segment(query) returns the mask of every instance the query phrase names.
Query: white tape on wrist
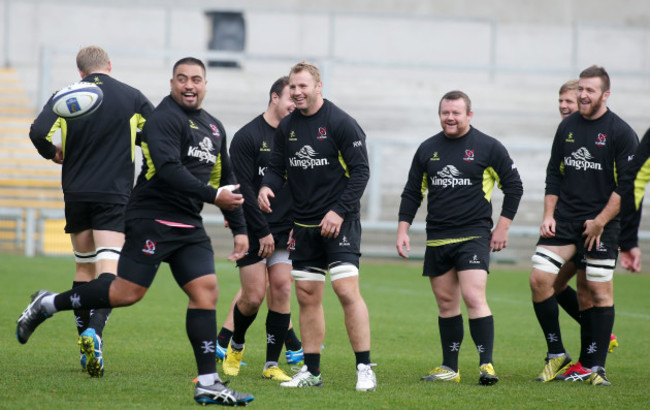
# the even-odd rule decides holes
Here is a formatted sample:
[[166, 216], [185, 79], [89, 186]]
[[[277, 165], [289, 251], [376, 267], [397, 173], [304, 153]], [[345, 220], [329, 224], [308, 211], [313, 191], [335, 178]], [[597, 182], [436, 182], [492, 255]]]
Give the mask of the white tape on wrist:
[[225, 186], [219, 187], [217, 191], [217, 196], [216, 194], [215, 200], [218, 199], [218, 198], [220, 194], [224, 189], [232, 192], [235, 188], [235, 185], [227, 185]]

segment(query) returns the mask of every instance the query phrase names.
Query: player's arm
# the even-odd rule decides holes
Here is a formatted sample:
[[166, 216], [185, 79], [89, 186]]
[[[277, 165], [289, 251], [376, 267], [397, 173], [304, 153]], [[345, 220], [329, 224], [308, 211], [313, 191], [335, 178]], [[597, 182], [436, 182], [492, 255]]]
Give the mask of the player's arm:
[[585, 248], [590, 251], [595, 245], [596, 249], [600, 246], [600, 238], [603, 232], [605, 225], [618, 215], [620, 210], [621, 198], [619, 194], [613, 191], [606, 205], [603, 209], [594, 219], [585, 221], [584, 225], [586, 229], [582, 232], [585, 237]]
[[58, 117], [52, 110], [52, 99], [50, 98], [30, 127], [29, 137], [39, 154], [46, 159], [51, 159], [58, 163], [57, 158], [62, 161], [62, 149], [53, 144], [52, 139], [56, 131], [61, 128], [63, 119]]
[[152, 104], [142, 93], [138, 92], [137, 104], [136, 112], [131, 120], [135, 127], [135, 134], [131, 136], [135, 138], [134, 144], [141, 147], [141, 131], [143, 130], [146, 119], [151, 114], [155, 107]]
[[622, 250], [620, 254], [621, 266], [623, 268], [633, 272], [640, 272], [642, 267], [641, 258], [642, 260], [642, 253], [639, 247], [637, 246], [627, 250]]
[[561, 189], [561, 182], [564, 176], [562, 166], [562, 139], [565, 132], [561, 126], [567, 122], [562, 121], [556, 132], [553, 142], [550, 156], [546, 171], [545, 187], [544, 208], [540, 232], [541, 237], [549, 238], [555, 236], [556, 222], [554, 216], [556, 207], [558, 202]]
[[154, 107], [148, 98], [141, 93], [139, 93], [136, 112], [137, 116], [138, 116], [137, 127], [140, 130], [142, 130], [146, 121], [146, 120], [153, 111]]
[[521, 198], [523, 194], [523, 185], [520, 176], [516, 167], [505, 147], [494, 139], [494, 153], [490, 156], [494, 169], [498, 176], [499, 188], [503, 191], [504, 195], [500, 217], [496, 225], [491, 234], [490, 247], [492, 251], [497, 252], [507, 247], [510, 226], [517, 212]]
[[261, 210], [268, 213], [272, 212], [270, 205], [270, 199], [275, 197], [274, 192], [279, 191], [285, 182], [285, 174], [286, 170], [285, 159], [285, 135], [283, 129], [283, 121], [277, 129], [274, 138], [274, 143], [270, 158], [265, 175], [262, 180], [261, 187], [258, 194], [258, 204]]
[[[606, 224], [608, 223], [619, 214], [621, 207], [621, 196], [616, 190], [611, 194], [607, 203], [604, 208], [594, 219], [585, 221], [585, 229], [583, 233], [585, 237], [585, 247], [590, 251], [595, 245], [597, 249], [600, 245], [600, 238]], [[625, 175], [631, 171], [635, 153], [639, 144], [637, 134], [626, 124], [621, 124], [619, 129], [616, 130], [616, 138], [614, 142], [616, 174]]]
[[557, 203], [559, 198], [558, 195], [547, 194], [544, 198], [544, 207], [542, 221], [540, 228], [540, 236], [546, 238], [554, 237], [555, 235], [556, 222], [554, 218], [554, 214]]
[[636, 151], [628, 169], [619, 177], [618, 185], [616, 191], [621, 197], [621, 231], [619, 243], [623, 251], [629, 250], [638, 246], [638, 231], [641, 218], [642, 202], [644, 197], [646, 185], [650, 182], [650, 128], [644, 135]]
[[[236, 192], [237, 188], [241, 188], [234, 175], [232, 163], [228, 154], [226, 133], [220, 122], [215, 120], [220, 130], [222, 140], [219, 158], [212, 173], [213, 175], [220, 175], [220, 180], [218, 181], [213, 177], [210, 182], [214, 187], [218, 186], [218, 194], [214, 203], [221, 208], [225, 218], [228, 220], [229, 227], [234, 235], [241, 234], [247, 234], [247, 227], [242, 206], [245, 200], [241, 193]], [[231, 187], [235, 188], [226, 192], [220, 194], [219, 191], [223, 191]], [[246, 239], [246, 251], [248, 248], [248, 239]], [[221, 198], [219, 197], [224, 194], [229, 196]], [[227, 206], [222, 205], [224, 202]]]
[[236, 234], [233, 236], [234, 244], [233, 250], [227, 258], [230, 261], [236, 261], [244, 257], [249, 248], [248, 235], [244, 234]]
[[408, 231], [411, 225], [411, 223], [404, 221], [398, 221], [397, 239], [396, 246], [398, 255], [404, 258], [409, 258], [410, 246], [410, 239], [408, 235]]
[[244, 203], [243, 208], [248, 230], [260, 238], [271, 234], [266, 218], [257, 204], [257, 193], [255, 187], [255, 176], [257, 172], [257, 160], [258, 150], [251, 135], [245, 134], [240, 131], [234, 136], [229, 148], [230, 159], [235, 177], [240, 185], [240, 191], [244, 198]]
[[348, 213], [356, 211], [356, 207], [366, 187], [369, 177], [369, 169], [365, 135], [363, 131], [356, 121], [351, 118], [345, 118], [341, 123], [332, 137], [335, 141], [344, 164], [348, 180], [343, 191], [337, 201], [325, 215], [319, 225], [321, 229], [321, 235], [327, 238], [335, 238], [339, 235], [342, 223]]
[[259, 240], [259, 251], [258, 255], [263, 258], [269, 257], [273, 252], [275, 248], [275, 242], [267, 222], [266, 218], [257, 204], [257, 194], [255, 191], [255, 184], [254, 180], [257, 166], [257, 156], [259, 153], [251, 135], [240, 132], [236, 133], [230, 146], [230, 157], [234, 174], [240, 184], [240, 190], [244, 198], [243, 210], [247, 226], [248, 231], [254, 233]]
[[496, 226], [491, 233], [490, 242], [490, 248], [493, 252], [497, 252], [508, 247], [509, 229], [517, 212], [521, 198], [523, 194], [523, 185], [520, 176], [514, 163], [504, 147], [499, 143], [496, 147], [496, 154], [492, 156], [496, 161], [496, 171], [499, 177], [499, 186], [504, 194], [501, 213]]
[[396, 244], [398, 255], [404, 258], [408, 258], [408, 252], [410, 252], [410, 239], [408, 235], [408, 231], [427, 190], [428, 186], [428, 179], [426, 170], [420, 159], [422, 146], [421, 146], [414, 156], [409, 172], [406, 184], [402, 193], [398, 217], [398, 228]]
[[497, 252], [507, 247], [508, 240], [509, 234], [509, 229], [513, 220], [501, 215], [498, 221], [496, 226], [493, 230], [491, 234], [490, 244], [490, 248], [493, 252]]
[[[194, 176], [181, 162], [181, 140], [178, 136], [182, 134], [186, 122], [181, 118], [161, 112], [148, 120], [144, 128], [143, 143], [143, 154], [146, 160], [152, 162], [158, 176], [173, 190], [180, 194], [197, 198], [207, 203], [214, 203], [217, 199], [217, 189]], [[222, 200], [236, 198], [232, 195], [239, 195], [239, 200], [244, 201], [241, 195], [223, 190], [219, 196]], [[240, 205], [236, 200], [231, 200], [228, 206], [234, 208]]]
[[551, 150], [551, 154], [547, 165], [545, 183], [545, 195], [553, 195], [560, 196], [560, 186], [564, 177], [562, 163], [563, 156], [562, 141], [565, 132], [561, 126], [566, 123], [563, 121], [557, 131], [554, 138]]
[[342, 220], [346, 214], [354, 210], [366, 187], [370, 174], [366, 144], [366, 137], [363, 131], [356, 121], [351, 118], [347, 118], [337, 130], [333, 136], [335, 140], [348, 172], [349, 178], [345, 188], [338, 200], [331, 210], [339, 216]]
[[332, 208], [326, 214], [320, 223], [321, 235], [327, 238], [337, 237], [346, 214], [354, 211], [366, 187], [369, 177], [369, 170], [367, 150], [365, 144], [365, 134], [356, 121], [348, 117], [341, 125], [333, 137], [336, 142], [346, 167], [348, 179], [345, 189]]

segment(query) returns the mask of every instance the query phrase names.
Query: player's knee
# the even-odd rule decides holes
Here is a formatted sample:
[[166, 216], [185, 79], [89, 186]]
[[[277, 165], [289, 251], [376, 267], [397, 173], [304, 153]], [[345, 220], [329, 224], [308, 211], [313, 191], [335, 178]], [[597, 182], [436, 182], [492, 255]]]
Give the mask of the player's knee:
[[101, 273], [97, 279], [99, 281], [104, 281], [110, 283], [109, 292], [109, 296], [110, 302], [113, 307], [133, 305], [143, 298], [147, 290], [148, 289], [122, 278], [118, 278], [114, 275], [109, 273]]
[[541, 271], [556, 274], [560, 271], [560, 269], [565, 262], [563, 258], [555, 253], [545, 248], [538, 246], [536, 249], [535, 254], [530, 258], [533, 264], [533, 268]]
[[566, 289], [568, 285], [566, 282], [562, 281], [560, 282], [556, 280], [553, 284], [554, 293], [557, 295], [561, 293]]
[[555, 279], [557, 275], [544, 271], [533, 269], [530, 276], [529, 281], [530, 287], [532, 292], [534, 296], [547, 298], [551, 296], [554, 292], [554, 287]]
[[216, 306], [218, 300], [219, 294], [219, 289], [217, 281], [209, 281], [203, 285], [203, 291], [201, 294], [203, 299], [206, 306]]
[[582, 311], [588, 309], [589, 309], [594, 306], [594, 301], [591, 293], [589, 290], [585, 289], [586, 290], [578, 290], [577, 292], [577, 296], [579, 308]]
[[567, 289], [569, 280], [576, 275], [577, 271], [575, 263], [568, 261], [561, 268], [558, 275], [554, 275], [553, 288], [555, 294], [557, 295], [561, 293]]
[[264, 299], [265, 295], [264, 289], [260, 290], [255, 290], [253, 291], [249, 290], [242, 292], [241, 296], [237, 303], [240, 309], [244, 314], [248, 315], [252, 314], [258, 310]]
[[489, 309], [486, 297], [485, 290], [480, 291], [476, 290], [471, 292], [462, 292], [462, 297], [463, 301], [467, 308], [468, 312], [482, 311], [486, 309]]
[[461, 295], [457, 287], [447, 285], [443, 287], [436, 283], [432, 288], [436, 303], [441, 311], [448, 311], [455, 308], [456, 306], [460, 306], [461, 300]]
[[270, 289], [273, 301], [281, 302], [290, 301], [292, 286], [291, 280], [286, 281], [282, 281], [281, 283], [273, 282], [270, 285]]
[[[128, 302], [129, 306], [130, 305], [134, 304], [142, 300], [145, 295], [147, 291], [147, 288], [136, 287], [138, 288], [134, 288], [130, 289], [130, 291], [126, 293], [126, 298]], [[216, 304], [216, 299], [214, 304], [215, 306]]]
[[117, 301], [115, 301], [111, 297], [111, 305], [118, 306], [130, 306], [140, 301], [144, 296], [144, 292], [133, 291], [129, 292], [120, 294]]
[[436, 303], [440, 311], [447, 311], [455, 307], [458, 302], [457, 298], [452, 297], [449, 294], [440, 292], [435, 294]]
[[358, 269], [356, 266], [349, 264], [342, 264], [330, 268], [330, 271], [332, 286], [340, 301], [343, 306], [354, 303], [356, 303], [362, 300], [359, 289], [358, 274]]
[[592, 293], [591, 302], [592, 300], [592, 307], [602, 307], [609, 306], [613, 305], [613, 296], [608, 292], [600, 290], [601, 291], [596, 291]]

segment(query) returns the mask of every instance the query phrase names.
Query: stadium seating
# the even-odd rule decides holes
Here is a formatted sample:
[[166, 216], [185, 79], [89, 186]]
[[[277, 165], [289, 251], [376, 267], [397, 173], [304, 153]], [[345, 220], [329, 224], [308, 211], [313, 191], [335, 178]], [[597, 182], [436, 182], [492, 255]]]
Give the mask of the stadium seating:
[[[0, 69], [0, 145], [2, 149], [0, 153], [0, 251], [23, 251], [24, 244], [26, 209], [36, 209], [35, 215], [38, 219], [42, 210], [60, 210], [62, 216], [63, 198], [60, 186], [60, 166], [44, 159], [37, 153], [28, 136], [30, 126], [36, 114], [14, 69]], [[61, 230], [52, 229], [51, 225], [60, 225], [60, 221], [49, 219], [43, 222], [43, 231], [49, 232], [47, 237], [37, 238], [43, 245], [61, 243], [64, 249], [69, 248], [69, 241]]]

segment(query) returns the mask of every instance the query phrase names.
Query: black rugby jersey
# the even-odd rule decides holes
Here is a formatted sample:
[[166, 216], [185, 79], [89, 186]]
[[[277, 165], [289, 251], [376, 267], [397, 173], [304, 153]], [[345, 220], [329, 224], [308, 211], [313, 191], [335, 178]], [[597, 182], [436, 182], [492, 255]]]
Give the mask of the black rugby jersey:
[[523, 191], [523, 187], [518, 171], [504, 146], [497, 140], [470, 126], [470, 132], [459, 138], [448, 138], [441, 132], [425, 140], [416, 151], [403, 192], [399, 212], [399, 222], [412, 222], [427, 190], [427, 239], [451, 239], [484, 234], [493, 228], [491, 197], [495, 182], [504, 193], [501, 215], [512, 220], [516, 214]]
[[318, 112], [310, 116], [303, 116], [299, 110], [295, 110], [280, 122], [268, 168], [263, 180], [263, 185], [267, 185], [275, 192], [280, 189], [284, 181], [285, 171], [293, 199], [294, 220], [299, 223], [318, 224], [328, 211], [332, 210], [348, 221], [360, 218], [360, 200], [369, 178], [369, 165], [364, 132], [353, 118], [328, 100], [324, 100], [323, 105]]
[[577, 112], [564, 119], [558, 127], [554, 139], [546, 177], [546, 194], [559, 196], [554, 215], [555, 219], [571, 221], [593, 219], [602, 211], [617, 186], [617, 179], [629, 167], [638, 143], [638, 137], [628, 124], [609, 109], [604, 115], [594, 120], [587, 120]]
[[[221, 122], [203, 110], [186, 111], [174, 101], [171, 96], [166, 96], [149, 117], [142, 134], [143, 166], [130, 200], [126, 215], [127, 221], [138, 218], [157, 219], [183, 223], [195, 226], [202, 226], [201, 212], [204, 202], [214, 204], [218, 186], [236, 184], [227, 151], [226, 133]], [[233, 211], [223, 211], [234, 234], [247, 233], [242, 211], [240, 207]]]
[[636, 150], [632, 161], [629, 168], [621, 177], [616, 191], [621, 197], [621, 237], [619, 241], [622, 250], [628, 250], [638, 245], [638, 231], [640, 223], [643, 199], [646, 185], [650, 182], [650, 128], [644, 135]]
[[62, 188], [65, 201], [84, 201], [126, 204], [133, 187], [136, 137], [137, 132], [142, 129], [146, 117], [153, 111], [153, 106], [141, 92], [105, 74], [92, 74], [81, 80], [97, 84], [103, 91], [103, 102], [93, 114], [83, 118], [68, 120], [57, 116], [52, 110], [52, 95], [31, 126], [29, 136], [40, 155], [47, 159], [53, 159], [56, 153], [56, 148], [52, 143], [52, 138], [57, 129], [61, 130], [62, 146], [64, 157], [62, 168]]
[[245, 200], [243, 207], [249, 235], [257, 239], [261, 238], [270, 234], [288, 233], [292, 227], [293, 221], [291, 210], [292, 199], [291, 194], [286, 184], [278, 191], [274, 191], [276, 198], [270, 198], [272, 213], [266, 214], [260, 210], [257, 201], [257, 195], [271, 155], [276, 129], [267, 123], [263, 115], [259, 115], [239, 130], [233, 137], [230, 147], [230, 156], [235, 176], [241, 186], [240, 190]]

